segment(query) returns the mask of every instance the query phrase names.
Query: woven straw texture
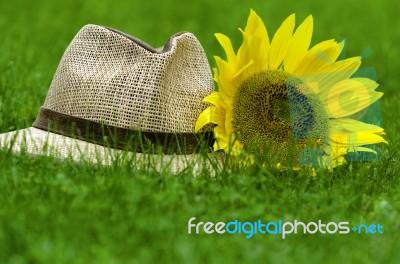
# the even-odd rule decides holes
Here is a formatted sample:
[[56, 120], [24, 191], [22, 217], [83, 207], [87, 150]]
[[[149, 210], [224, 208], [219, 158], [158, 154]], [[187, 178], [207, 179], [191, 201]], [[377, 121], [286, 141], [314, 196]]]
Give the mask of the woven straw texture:
[[92, 25], [86, 25], [76, 36], [65, 52], [57, 70], [43, 106], [49, 109], [66, 114], [122, 128], [154, 132], [194, 132], [194, 125], [198, 116], [206, 106], [201, 100], [214, 90], [211, 73], [207, 58], [202, 47], [196, 38], [190, 33], [182, 33], [171, 38], [168, 43], [169, 49], [163, 52], [150, 51], [124, 35], [103, 27]]
[[[75, 37], [65, 52], [58, 67], [45, 100], [43, 107], [54, 111], [120, 128], [152, 132], [194, 133], [194, 127], [197, 117], [208, 106], [201, 100], [214, 90], [210, 68], [204, 51], [197, 39], [190, 33], [181, 33], [171, 37], [163, 49], [157, 50], [139, 40], [119, 32], [100, 26], [86, 25]], [[155, 155], [128, 152], [109, 148], [31, 127], [26, 129], [0, 134], [0, 148], [7, 148], [15, 153], [24, 152], [34, 155], [47, 155], [62, 159], [68, 157], [76, 161], [84, 160], [94, 163], [107, 165], [114, 164], [123, 153], [134, 162], [133, 166], [140, 167], [145, 163], [159, 170], [165, 165], [174, 173], [185, 170], [189, 164], [197, 172], [206, 165], [200, 161], [201, 154], [185, 155]]]

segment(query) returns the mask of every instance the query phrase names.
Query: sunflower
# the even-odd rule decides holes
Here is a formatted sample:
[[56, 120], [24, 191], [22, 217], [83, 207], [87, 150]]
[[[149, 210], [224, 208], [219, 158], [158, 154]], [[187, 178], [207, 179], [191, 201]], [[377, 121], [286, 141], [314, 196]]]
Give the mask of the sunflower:
[[[266, 27], [259, 16], [251, 9], [245, 30], [239, 29], [243, 36], [243, 41], [236, 53], [228, 36], [218, 33], [214, 35], [226, 53], [226, 60], [215, 55], [217, 67], [213, 69], [218, 90], [207, 96], [202, 101], [212, 104], [200, 114], [194, 129], [198, 131], [209, 123], [215, 124], [214, 131], [215, 142], [214, 150], [222, 150], [234, 156], [244, 153], [258, 154], [265, 159], [276, 159], [278, 167], [293, 166], [298, 168], [301, 164], [315, 165], [333, 168], [346, 162], [345, 157], [349, 152], [367, 152], [376, 153], [371, 145], [387, 141], [382, 138], [384, 131], [381, 127], [360, 121], [355, 118], [378, 100], [384, 93], [374, 91], [379, 86], [374, 80], [364, 77], [352, 77], [361, 65], [361, 57], [354, 57], [338, 61], [344, 47], [344, 41], [338, 42], [333, 39], [321, 42], [310, 48], [314, 20], [310, 14], [295, 30], [295, 14], [290, 15], [281, 25], [270, 42]], [[294, 160], [296, 165], [287, 165]]]

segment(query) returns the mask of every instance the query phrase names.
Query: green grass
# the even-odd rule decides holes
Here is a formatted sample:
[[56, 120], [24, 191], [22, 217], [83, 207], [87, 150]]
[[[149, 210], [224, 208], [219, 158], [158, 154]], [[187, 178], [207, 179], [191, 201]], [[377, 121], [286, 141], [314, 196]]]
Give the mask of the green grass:
[[[91, 23], [114, 27], [138, 37], [155, 46], [161, 46], [173, 33], [184, 30], [193, 32], [203, 44], [213, 67], [212, 55], [223, 53], [212, 34], [222, 32], [233, 37], [236, 47], [239, 43], [240, 34], [236, 29], [244, 25], [251, 6], [264, 18], [271, 34], [288, 14], [296, 12], [298, 22], [311, 13], [315, 20], [313, 43], [331, 38], [348, 37], [347, 56], [355, 56], [370, 48], [374, 53], [365, 59], [363, 65], [376, 68], [381, 91], [385, 93], [380, 105], [383, 123], [390, 146], [383, 147], [382, 160], [372, 163], [350, 163], [330, 173], [319, 171], [316, 177], [309, 176], [307, 172], [278, 172], [257, 167], [252, 170], [219, 171], [215, 177], [209, 177], [206, 173], [196, 178], [186, 171], [174, 177], [153, 171], [133, 171], [126, 166], [96, 167], [86, 164], [79, 165], [68, 160], [61, 163], [49, 157], [33, 158], [25, 155], [15, 156], [0, 150], [0, 263], [150, 263], [154, 262], [211, 263], [229, 262], [247, 263], [261, 261], [275, 263], [399, 263], [400, 215], [400, 150], [399, 131], [399, 63], [400, 21], [397, 14], [400, 4], [389, 0], [372, 2], [343, 0], [334, 2], [298, 1], [250, 1], [237, 5], [229, 1], [141, 1], [41, 1], [17, 0], [12, 2], [1, 1], [0, 9], [0, 133], [30, 126], [43, 102], [53, 75], [63, 51], [76, 33], [84, 24]], [[280, 219], [287, 221], [348, 221], [353, 225], [378, 223], [384, 226], [384, 234], [369, 235], [352, 233], [346, 235], [290, 235], [284, 240], [278, 235], [257, 235], [247, 240], [244, 234], [228, 235], [187, 234], [187, 221], [194, 216], [200, 221], [226, 222], [236, 219], [243, 221], [276, 221]]]

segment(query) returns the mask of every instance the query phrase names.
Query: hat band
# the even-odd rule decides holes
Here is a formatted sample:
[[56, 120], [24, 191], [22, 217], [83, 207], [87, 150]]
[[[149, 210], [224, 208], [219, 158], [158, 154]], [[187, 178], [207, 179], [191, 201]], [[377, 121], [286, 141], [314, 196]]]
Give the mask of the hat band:
[[57, 112], [41, 106], [38, 116], [32, 126], [36, 128], [68, 137], [77, 139], [111, 148], [133, 151], [140, 153], [156, 154], [161, 152], [165, 154], [190, 154], [199, 152], [201, 144], [210, 147], [213, 145], [214, 141], [212, 132], [196, 133], [175, 133], [138, 131], [112, 126], [81, 118]]

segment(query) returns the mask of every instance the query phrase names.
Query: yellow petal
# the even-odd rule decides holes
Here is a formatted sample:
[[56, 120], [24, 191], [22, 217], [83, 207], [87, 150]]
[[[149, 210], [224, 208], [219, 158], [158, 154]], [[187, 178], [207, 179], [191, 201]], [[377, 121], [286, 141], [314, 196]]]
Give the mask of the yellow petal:
[[362, 132], [360, 131], [378, 134], [382, 134], [384, 132], [383, 128], [382, 128], [378, 126], [366, 123], [354, 119], [346, 118], [340, 118], [338, 119], [332, 119], [329, 121], [330, 133], [334, 134], [337, 133], [345, 133], [346, 131], [355, 132]]
[[345, 164], [346, 162], [345, 158], [342, 156], [347, 154], [347, 148], [342, 147], [338, 148], [337, 145], [332, 144], [334, 145], [330, 146], [330, 151], [327, 151], [328, 155], [323, 155], [322, 158], [322, 165], [331, 170], [337, 166]]
[[248, 36], [247, 37], [246, 32], [242, 31], [243, 36], [243, 40], [242, 44], [239, 48], [237, 54], [237, 64], [239, 68], [240, 68], [244, 67], [242, 66], [248, 64], [248, 62], [252, 60], [250, 50], [252, 46], [252, 40], [251, 42], [252, 36]]
[[220, 77], [224, 77], [231, 80], [234, 74], [234, 70], [231, 64], [226, 61], [222, 59], [218, 56], [214, 56], [218, 69], [218, 70]]
[[[338, 81], [347, 79], [351, 77], [359, 68], [361, 64], [361, 57], [359, 56], [355, 56], [357, 57], [348, 58], [344, 60], [338, 61], [331, 65], [324, 65], [326, 66], [320, 70], [327, 73], [333, 73], [335, 74], [334, 83]], [[327, 86], [332, 83], [327, 82]]]
[[229, 142], [224, 138], [217, 138], [215, 142], [213, 147], [214, 149], [214, 151], [221, 150], [227, 151], [228, 150]]
[[241, 30], [243, 37], [243, 42], [237, 53], [237, 65], [238, 69], [243, 69], [251, 61], [255, 62], [252, 65], [252, 71], [260, 71], [268, 69], [268, 63], [269, 49], [270, 45], [267, 30], [263, 22], [259, 16], [252, 10], [251, 10], [247, 24], [245, 30]]
[[214, 150], [217, 150], [222, 149], [226, 152], [231, 153], [229, 154], [234, 154], [236, 153], [243, 148], [243, 146], [239, 141], [235, 140], [235, 138], [234, 134], [227, 134], [225, 130], [218, 126], [218, 127], [214, 128], [214, 134], [216, 139], [216, 143], [214, 145]]
[[195, 132], [197, 133], [201, 128], [210, 123], [211, 123], [211, 114], [213, 106], [209, 106], [211, 107], [206, 108], [199, 116], [196, 121], [195, 128]]
[[215, 58], [217, 65], [219, 74], [218, 75], [216, 79], [217, 84], [218, 82], [218, 87], [220, 94], [223, 99], [225, 99], [225, 97], [232, 98], [235, 96], [237, 89], [238, 88], [234, 86], [232, 82], [233, 75], [233, 71], [231, 65], [217, 56], [215, 56]]
[[254, 34], [259, 34], [261, 39], [265, 41], [266, 48], [269, 48], [270, 44], [268, 33], [267, 29], [261, 18], [259, 17], [255, 11], [251, 9], [245, 30], [243, 31], [245, 35], [250, 37], [256, 35]]
[[[255, 61], [251, 60], [249, 62], [240, 69], [237, 72], [233, 77], [235, 79], [236, 79], [246, 70], [255, 63], [253, 62]], [[242, 80], [243, 81], [244, 78], [242, 78], [244, 77], [240, 78], [240, 84]]]
[[281, 64], [288, 50], [289, 44], [291, 40], [295, 24], [295, 14], [292, 14], [285, 20], [275, 34], [271, 43], [270, 49], [269, 62], [269, 69], [277, 69]]
[[325, 153], [332, 156], [341, 156], [347, 154], [347, 146], [340, 145], [333, 143], [330, 145], [326, 145], [328, 146], [323, 147]]
[[349, 116], [362, 110], [369, 106], [378, 100], [384, 94], [378, 92], [372, 91], [363, 85], [364, 83], [354, 79], [350, 79], [339, 82], [331, 88], [327, 96], [327, 100], [325, 102], [326, 109], [329, 117], [333, 118], [337, 118]]
[[236, 65], [236, 55], [233, 49], [231, 41], [228, 37], [220, 33], [216, 33], [215, 36], [224, 50], [226, 54], [228, 62], [234, 64], [232, 65]]
[[220, 138], [230, 138], [226, 136], [226, 132], [224, 128], [225, 127], [220, 126], [217, 126], [214, 128], [214, 132], [215, 138], [219, 139]]
[[213, 80], [216, 82], [218, 82], [219, 76], [218, 68], [213, 68]]
[[206, 108], [199, 116], [196, 121], [195, 127], [195, 131], [196, 133], [202, 128], [206, 125], [210, 123], [217, 124], [217, 125], [222, 124], [223, 126], [224, 122], [224, 117], [220, 115], [218, 115], [217, 110], [218, 109], [214, 106], [209, 106], [211, 107]]
[[301, 61], [307, 52], [308, 48], [309, 48], [312, 36], [313, 28], [313, 19], [310, 14], [305, 20], [297, 29], [293, 35], [286, 55], [284, 61], [284, 65], [285, 71], [292, 72], [294, 71], [296, 67]]
[[226, 133], [229, 137], [229, 135], [233, 134], [234, 130], [232, 122], [233, 120], [233, 112], [231, 108], [229, 106], [226, 110], [226, 112], [225, 127]]
[[293, 68], [293, 73], [298, 75], [307, 74], [312, 74], [322, 72], [321, 69], [326, 65], [332, 65], [336, 60], [340, 54], [344, 45], [344, 41], [338, 44], [334, 39], [330, 40], [324, 41], [316, 45], [309, 50], [298, 65], [298, 67]]
[[380, 85], [377, 82], [371, 79], [367, 78], [351, 78], [351, 80], [358, 82], [367, 90], [371, 92], [372, 92]]
[[262, 20], [258, 15], [253, 9], [250, 9], [250, 13], [248, 18], [246, 26], [245, 31], [249, 32], [249, 34], [251, 34], [258, 30], [260, 27], [263, 28], [267, 33], [267, 31], [264, 24]]
[[214, 92], [210, 94], [203, 99], [203, 102], [207, 102], [214, 105], [215, 106], [219, 105], [221, 101], [221, 100], [220, 96], [218, 92]]
[[357, 133], [348, 133], [334, 134], [330, 136], [331, 140], [337, 144], [339, 145], [346, 146], [350, 146], [355, 147], [365, 145], [381, 143], [387, 143], [387, 141], [383, 139], [383, 137], [379, 135], [373, 133], [363, 132], [359, 132]]
[[319, 92], [319, 96], [322, 101], [326, 101], [328, 94], [332, 91], [332, 87], [336, 85], [339, 82], [348, 79], [357, 71], [361, 64], [361, 57], [352, 57], [354, 58], [349, 58], [345, 60], [339, 61], [333, 64], [324, 66], [320, 69], [321, 73], [306, 75], [304, 79], [308, 78], [313, 80], [318, 83]]

